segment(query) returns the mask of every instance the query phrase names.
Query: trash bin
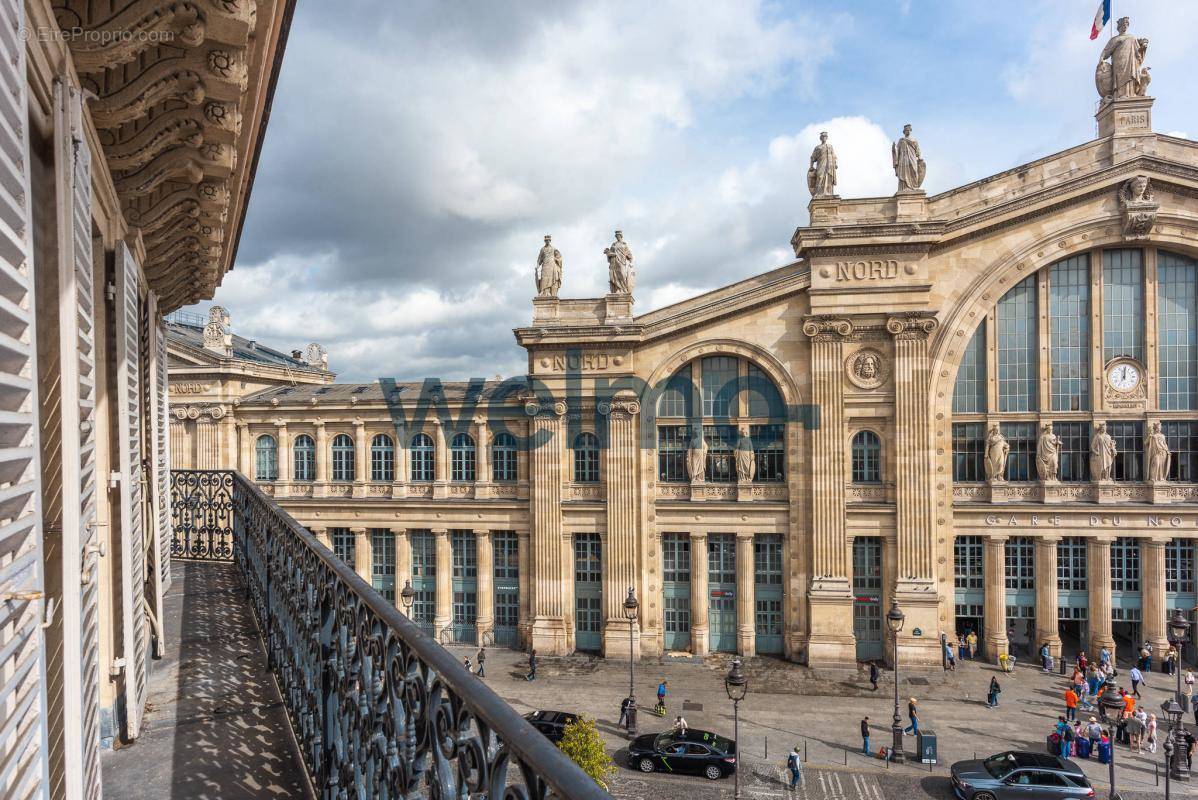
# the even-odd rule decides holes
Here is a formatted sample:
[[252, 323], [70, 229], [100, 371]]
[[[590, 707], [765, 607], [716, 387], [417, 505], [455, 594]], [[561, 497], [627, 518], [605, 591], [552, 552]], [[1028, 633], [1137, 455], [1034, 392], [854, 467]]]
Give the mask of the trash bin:
[[917, 747], [918, 757], [921, 763], [929, 764], [933, 764], [937, 763], [937, 742], [934, 730], [928, 729], [921, 729], [917, 735]]

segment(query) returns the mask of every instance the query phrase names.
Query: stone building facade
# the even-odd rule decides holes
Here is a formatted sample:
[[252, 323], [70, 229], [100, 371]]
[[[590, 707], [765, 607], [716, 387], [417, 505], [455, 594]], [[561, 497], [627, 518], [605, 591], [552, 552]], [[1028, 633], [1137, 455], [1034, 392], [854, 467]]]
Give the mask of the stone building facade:
[[[810, 223], [793, 233], [794, 262], [663, 309], [633, 315], [633, 254], [620, 236], [607, 251], [613, 292], [601, 298], [559, 299], [562, 261], [548, 238], [539, 258], [532, 321], [514, 334], [528, 355], [528, 374], [503, 382], [342, 384], [291, 382], [225, 397], [223, 466], [241, 469], [390, 598], [409, 580], [417, 594], [411, 614], [442, 639], [510, 643], [552, 654], [591, 649], [612, 657], [673, 651], [771, 654], [825, 668], [890, 656], [882, 616], [895, 599], [907, 615], [897, 646], [905, 664], [939, 664], [938, 634], [977, 630], [991, 658], [1021, 644], [1120, 651], [1145, 638], [1163, 647], [1167, 611], [1197, 606], [1194, 563], [1198, 508], [1198, 143], [1152, 132], [1152, 98], [1132, 94], [1103, 100], [1096, 140], [931, 197], [922, 192], [923, 158], [910, 134], [894, 146], [901, 191], [890, 197], [850, 199], [835, 196], [835, 161], [827, 141], [814, 153]], [[641, 604], [632, 632], [621, 606], [631, 588]], [[172, 374], [173, 404], [185, 406], [184, 376]], [[171, 433], [173, 450], [196, 449], [179, 427]]]

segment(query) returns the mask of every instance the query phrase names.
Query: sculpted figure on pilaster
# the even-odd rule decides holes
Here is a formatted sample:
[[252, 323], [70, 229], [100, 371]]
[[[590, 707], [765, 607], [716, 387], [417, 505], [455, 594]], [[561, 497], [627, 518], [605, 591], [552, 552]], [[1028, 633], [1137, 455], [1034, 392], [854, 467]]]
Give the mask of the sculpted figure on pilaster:
[[616, 230], [614, 234], [616, 240], [603, 251], [609, 265], [609, 288], [611, 294], [632, 294], [635, 287], [635, 270], [633, 264], [634, 259], [629, 247], [623, 238], [622, 231]]
[[922, 158], [918, 141], [911, 136], [912, 126], [908, 124], [903, 127], [903, 137], [892, 145], [892, 159], [895, 172], [898, 179], [898, 192], [912, 192], [920, 189], [926, 173], [926, 163]]
[[1058, 477], [1061, 440], [1053, 431], [1051, 424], [1044, 424], [1037, 440], [1036, 459], [1037, 473], [1042, 481], [1056, 481]]
[[706, 458], [708, 448], [701, 427], [692, 439], [687, 455], [687, 465], [688, 475], [692, 482], [702, 482], [705, 476]]
[[1147, 477], [1149, 481], [1167, 481], [1171, 460], [1171, 456], [1167, 439], [1163, 433], [1159, 422], [1154, 422], [1151, 426], [1150, 432], [1145, 442], [1145, 454], [1147, 465]]
[[739, 437], [736, 447], [736, 454], [735, 459], [738, 481], [743, 482], [751, 482], [755, 476], [755, 457], [752, 440], [747, 430], [742, 427], [739, 432]]
[[1129, 17], [1122, 17], [1117, 22], [1118, 35], [1110, 39], [1102, 51], [1095, 75], [1096, 88], [1103, 101], [1130, 97], [1145, 96], [1148, 84], [1151, 80], [1148, 68], [1143, 64], [1149, 42], [1147, 38], [1137, 38], [1127, 32], [1129, 27]]
[[820, 144], [816, 146], [811, 155], [807, 178], [809, 190], [813, 198], [819, 198], [835, 196], [837, 163], [836, 156], [832, 146], [827, 142], [828, 138], [827, 132], [820, 132]]
[[1118, 452], [1113, 438], [1107, 431], [1105, 423], [1099, 422], [1090, 442], [1090, 472], [1091, 480], [1098, 481], [1110, 480], [1114, 457]]
[[819, 315], [815, 315], [805, 318], [802, 328], [804, 334], [816, 340], [835, 340], [847, 338], [852, 335], [853, 329], [852, 322], [848, 319]]
[[992, 425], [989, 430], [987, 441], [985, 459], [985, 468], [987, 479], [996, 482], [1005, 482], [1005, 474], [1010, 446], [997, 425]]
[[557, 298], [562, 281], [562, 269], [563, 263], [561, 253], [551, 244], [551, 236], [547, 234], [544, 237], [544, 245], [539, 252], [535, 270], [537, 296], [543, 298]]
[[938, 320], [934, 316], [919, 312], [912, 312], [907, 314], [888, 318], [886, 325], [887, 331], [896, 338], [905, 339], [920, 339], [925, 338], [934, 332], [939, 326]]

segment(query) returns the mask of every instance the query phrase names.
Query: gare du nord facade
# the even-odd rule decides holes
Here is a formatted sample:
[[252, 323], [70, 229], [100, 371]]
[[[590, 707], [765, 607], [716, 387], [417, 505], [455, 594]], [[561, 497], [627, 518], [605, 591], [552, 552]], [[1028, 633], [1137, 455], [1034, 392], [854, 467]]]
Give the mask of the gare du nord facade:
[[[908, 620], [897, 642], [903, 663], [937, 665], [939, 635], [976, 630], [988, 657], [1047, 642], [1055, 653], [1115, 648], [1121, 657], [1146, 638], [1163, 648], [1167, 614], [1197, 606], [1193, 549], [1198, 528], [1198, 143], [1152, 132], [1149, 96], [1105, 101], [1096, 140], [934, 196], [913, 189], [878, 198], [813, 197], [809, 225], [794, 232], [795, 262], [651, 313], [633, 314], [631, 293], [577, 300], [538, 295], [531, 324], [514, 332], [528, 354], [528, 375], [504, 383], [336, 384], [317, 360], [307, 374], [299, 352], [286, 380], [232, 378], [230, 334], [218, 324], [209, 349], [178, 325], [172, 341], [173, 465], [240, 468], [392, 600], [409, 580], [417, 594], [411, 615], [442, 640], [533, 647], [544, 655], [593, 650], [614, 657], [672, 651], [772, 654], [821, 667], [891, 656], [882, 616], [896, 598]], [[1150, 480], [1146, 440], [1157, 432], [1168, 442], [1167, 473]], [[1036, 456], [1047, 435], [1056, 477], [1041, 478]], [[994, 427], [1004, 443], [997, 472], [986, 467]], [[622, 607], [630, 588], [641, 605], [632, 633]], [[1108, 454], [1091, 474], [1092, 445]]]

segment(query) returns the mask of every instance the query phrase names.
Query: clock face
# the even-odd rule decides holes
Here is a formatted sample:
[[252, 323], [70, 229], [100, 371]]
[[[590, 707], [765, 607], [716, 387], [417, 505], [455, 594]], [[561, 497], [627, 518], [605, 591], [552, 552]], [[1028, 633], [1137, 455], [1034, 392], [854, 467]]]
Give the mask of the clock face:
[[1141, 380], [1140, 369], [1134, 364], [1124, 362], [1113, 365], [1108, 374], [1108, 381], [1113, 389], [1123, 392], [1130, 392], [1138, 386]]

